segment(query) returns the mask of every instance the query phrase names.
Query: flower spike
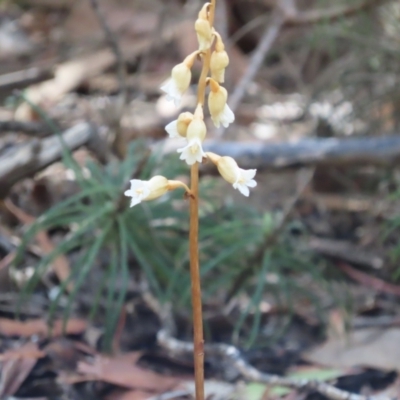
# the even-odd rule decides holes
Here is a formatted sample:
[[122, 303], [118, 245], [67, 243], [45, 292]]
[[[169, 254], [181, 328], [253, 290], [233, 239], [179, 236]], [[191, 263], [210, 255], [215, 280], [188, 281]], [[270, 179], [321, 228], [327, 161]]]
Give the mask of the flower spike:
[[214, 153], [208, 152], [207, 151], [206, 155], [217, 167], [222, 177], [228, 182], [232, 184], [234, 188], [240, 191], [244, 196], [249, 197], [249, 187], [252, 188], [256, 186], [257, 182], [253, 179], [256, 173], [256, 169], [245, 170], [238, 167], [236, 161], [232, 158], [226, 156], [222, 157]]

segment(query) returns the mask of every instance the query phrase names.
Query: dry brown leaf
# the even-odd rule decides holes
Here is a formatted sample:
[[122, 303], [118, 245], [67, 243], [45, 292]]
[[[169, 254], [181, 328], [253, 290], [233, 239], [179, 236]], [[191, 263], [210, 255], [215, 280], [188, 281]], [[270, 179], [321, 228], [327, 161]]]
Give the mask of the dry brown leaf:
[[126, 388], [152, 391], [160, 393], [170, 390], [176, 386], [180, 382], [177, 378], [167, 377], [159, 374], [150, 370], [145, 369], [136, 365], [141, 353], [135, 352], [112, 358], [100, 355], [94, 358], [93, 363], [83, 362], [78, 363], [78, 372], [87, 375], [87, 380], [98, 380], [102, 381]]
[[[48, 337], [50, 332], [49, 330], [49, 326], [43, 319], [38, 319], [23, 321], [18, 321], [5, 318], [0, 318], [0, 334], [7, 336], [29, 337], [33, 335], [37, 335], [41, 337]], [[65, 331], [66, 334], [76, 335], [84, 332], [87, 327], [87, 322], [79, 319], [69, 319], [66, 324]], [[63, 320], [58, 320], [54, 322], [51, 332], [51, 337], [55, 337], [62, 336], [64, 332], [63, 329]]]
[[347, 368], [357, 366], [366, 366], [381, 369], [393, 369], [400, 371], [400, 328], [388, 328], [384, 329], [378, 328], [366, 328], [350, 332], [345, 338], [332, 337], [321, 346], [312, 350], [305, 355], [305, 359], [311, 362], [337, 368]]
[[1, 370], [0, 393], [0, 398], [3, 399], [13, 395], [16, 392], [27, 377], [35, 365], [38, 359], [44, 356], [43, 352], [39, 350], [37, 344], [30, 342], [17, 349], [11, 350], [1, 355]]

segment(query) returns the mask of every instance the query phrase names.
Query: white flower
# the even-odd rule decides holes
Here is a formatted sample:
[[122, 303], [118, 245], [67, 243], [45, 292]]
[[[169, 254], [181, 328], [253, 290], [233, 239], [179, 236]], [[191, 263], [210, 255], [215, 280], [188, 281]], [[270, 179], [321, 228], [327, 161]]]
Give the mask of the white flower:
[[256, 173], [256, 169], [246, 170], [239, 168], [236, 162], [233, 158], [226, 156], [222, 157], [214, 153], [209, 152], [205, 154], [217, 167], [222, 177], [228, 182], [232, 184], [234, 188], [239, 190], [244, 196], [249, 197], [249, 187], [252, 188], [258, 185], [254, 179]]
[[221, 124], [225, 127], [229, 127], [229, 124], [233, 122], [235, 118], [234, 114], [227, 104], [227, 91], [224, 87], [220, 86], [217, 81], [211, 78], [209, 82], [211, 90], [209, 94], [208, 100], [208, 104], [210, 112], [214, 125], [218, 128]]
[[218, 128], [221, 124], [226, 128], [232, 123], [234, 122], [235, 118], [234, 114], [228, 105], [229, 104], [225, 104], [223, 111], [219, 114], [212, 116], [212, 120], [213, 120], [215, 126]]
[[202, 147], [202, 143], [200, 139], [198, 138], [194, 138], [189, 140], [189, 142], [186, 146], [182, 148], [177, 150], [178, 153], [181, 153], [180, 158], [181, 160], [185, 160], [188, 165], [193, 165], [196, 161], [200, 163], [202, 160], [206, 155], [203, 150]]
[[182, 63], [178, 64], [172, 69], [171, 74], [171, 78], [164, 83], [161, 88], [167, 95], [167, 100], [173, 101], [176, 107], [180, 107], [181, 99], [183, 94], [188, 88], [190, 84], [191, 78], [191, 68], [196, 57], [198, 53], [197, 51], [189, 55], [185, 59]]
[[165, 129], [168, 134], [170, 138], [176, 138], [180, 137], [179, 133], [178, 132], [178, 128], [177, 126], [178, 120], [174, 120], [165, 126]]
[[149, 182], [147, 181], [137, 180], [135, 179], [130, 181], [131, 185], [130, 189], [125, 191], [125, 196], [131, 197], [131, 200], [130, 207], [132, 207], [140, 203], [144, 200], [149, 196], [151, 191], [149, 186]]
[[173, 101], [176, 107], [180, 107], [182, 96], [186, 89], [185, 90], [181, 90], [178, 85], [177, 81], [172, 78], [170, 78], [165, 84], [161, 86], [161, 90], [162, 90], [167, 94], [166, 99], [169, 101]]
[[257, 186], [257, 182], [252, 178], [254, 178], [256, 173], [256, 169], [245, 170], [240, 168], [238, 168], [237, 173], [238, 176], [236, 182], [232, 184], [234, 188], [239, 190], [244, 196], [248, 197], [249, 195], [249, 187], [253, 188], [253, 187]]

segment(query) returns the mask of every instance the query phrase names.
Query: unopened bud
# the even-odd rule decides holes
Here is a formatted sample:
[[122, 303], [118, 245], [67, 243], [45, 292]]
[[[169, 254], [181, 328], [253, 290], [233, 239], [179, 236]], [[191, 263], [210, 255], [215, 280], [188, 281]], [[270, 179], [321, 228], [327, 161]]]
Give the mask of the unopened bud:
[[211, 56], [210, 65], [211, 75], [213, 79], [220, 83], [224, 83], [225, 74], [225, 70], [229, 63], [229, 58], [222, 40], [221, 36], [215, 31], [216, 40], [215, 49]]
[[198, 15], [198, 18], [195, 23], [195, 28], [199, 44], [199, 51], [203, 52], [207, 50], [211, 47], [212, 41], [212, 28], [208, 19], [207, 11], [210, 3], [205, 3]]

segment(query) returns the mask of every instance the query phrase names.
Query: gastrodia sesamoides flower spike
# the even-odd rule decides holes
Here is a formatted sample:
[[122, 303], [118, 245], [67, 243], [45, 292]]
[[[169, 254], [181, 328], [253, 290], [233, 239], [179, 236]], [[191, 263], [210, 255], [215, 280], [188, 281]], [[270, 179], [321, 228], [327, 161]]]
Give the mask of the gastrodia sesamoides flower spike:
[[180, 106], [182, 96], [189, 86], [191, 81], [191, 69], [198, 52], [196, 51], [185, 58], [183, 62], [177, 65], [172, 69], [171, 73], [171, 77], [161, 86], [161, 90], [163, 90], [167, 95], [167, 100], [173, 101], [176, 107]]
[[205, 158], [205, 154], [202, 148], [202, 143], [206, 135], [206, 127], [204, 121], [202, 106], [198, 105], [195, 112], [193, 119], [188, 126], [186, 136], [187, 142], [186, 146], [177, 150], [178, 153], [181, 153], [180, 159], [186, 161], [187, 165], [192, 165], [197, 162], [201, 163], [204, 156]]
[[130, 208], [142, 202], [143, 201], [147, 201], [155, 199], [163, 195], [167, 192], [175, 189], [179, 187], [183, 187], [186, 191], [186, 192], [190, 194], [190, 190], [184, 183], [179, 181], [169, 180], [162, 176], [155, 176], [147, 181], [135, 179], [130, 181], [131, 185], [130, 189], [126, 190], [124, 195], [131, 198]]
[[249, 188], [255, 187], [258, 183], [253, 179], [256, 173], [256, 169], [252, 169], [246, 170], [239, 168], [236, 162], [233, 158], [226, 156], [223, 157], [211, 152], [207, 152], [206, 155], [217, 167], [219, 172], [224, 179], [228, 182], [232, 184], [234, 188], [240, 191], [244, 196], [249, 197]]
[[184, 112], [179, 115], [177, 119], [171, 122], [167, 125], [166, 125], [165, 129], [171, 139], [172, 138], [186, 137], [187, 131], [189, 125], [192, 121], [194, 117], [192, 113], [188, 112]]
[[212, 28], [208, 19], [208, 9], [211, 3], [205, 3], [198, 15], [198, 18], [195, 23], [195, 29], [197, 36], [199, 44], [199, 52], [203, 52], [207, 50], [211, 47], [213, 37], [212, 32]]
[[211, 77], [215, 80], [220, 83], [224, 83], [225, 75], [225, 70], [229, 63], [229, 58], [221, 37], [217, 32], [213, 32], [216, 38], [215, 48], [211, 56], [210, 63]]
[[210, 78], [209, 81], [210, 87], [210, 91], [208, 99], [208, 105], [212, 120], [214, 124], [217, 128], [222, 124], [225, 128], [236, 119], [235, 118], [234, 114], [230, 108], [227, 103], [227, 99], [228, 95], [226, 89], [218, 84], [214, 79]]

